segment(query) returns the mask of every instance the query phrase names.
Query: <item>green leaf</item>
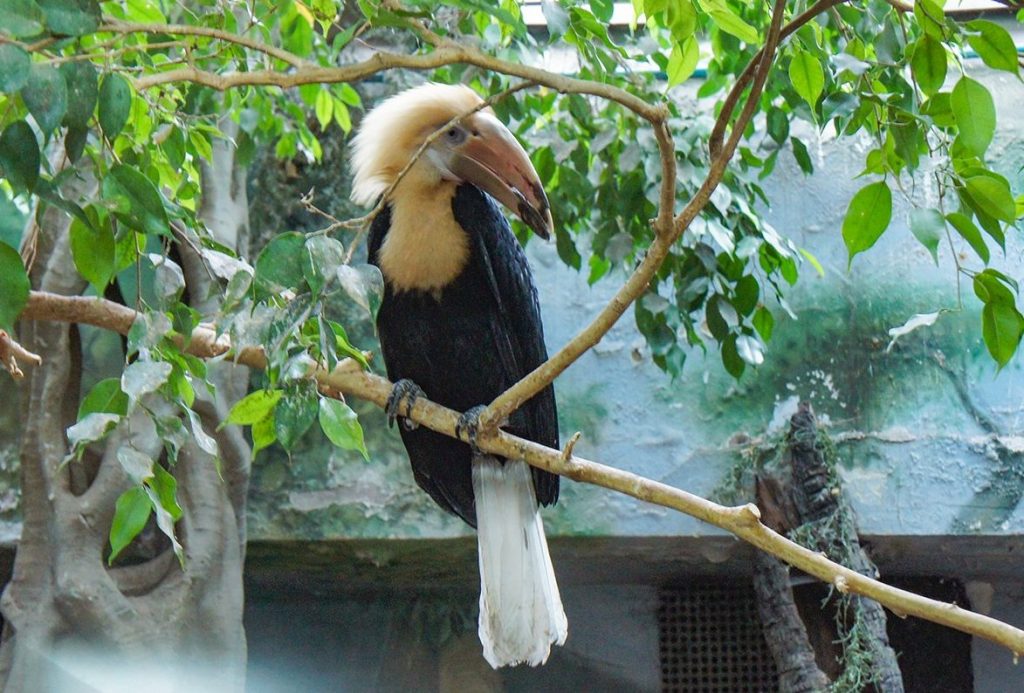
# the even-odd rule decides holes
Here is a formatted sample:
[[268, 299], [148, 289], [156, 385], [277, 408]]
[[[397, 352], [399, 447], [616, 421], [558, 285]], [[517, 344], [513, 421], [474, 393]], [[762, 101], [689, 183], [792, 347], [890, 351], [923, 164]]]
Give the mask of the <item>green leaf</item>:
[[795, 90], [811, 107], [813, 112], [824, 86], [824, 74], [820, 62], [816, 58], [806, 51], [797, 49], [789, 65], [789, 76]]
[[288, 232], [277, 236], [264, 247], [256, 261], [254, 281], [258, 288], [268, 294], [278, 295], [286, 289], [299, 287], [304, 279], [303, 269], [306, 264], [305, 236], [297, 232]]
[[782, 144], [789, 135], [789, 119], [785, 112], [780, 108], [773, 106], [768, 109], [766, 116], [766, 123], [769, 136], [778, 143]]
[[[169, 499], [173, 504], [170, 509], [164, 506], [164, 501], [157, 488], [152, 485], [152, 476], [143, 487], [146, 493], [156, 517], [157, 526], [170, 541], [175, 555], [178, 559], [180, 565], [184, 566], [184, 550], [176, 536], [174, 524], [176, 520], [171, 509], [177, 509], [180, 518], [181, 510], [173, 496]], [[167, 477], [174, 481], [168, 473]]]
[[679, 43], [674, 43], [668, 62], [667, 71], [668, 86], [673, 87], [683, 82], [691, 76], [696, 68], [699, 56], [698, 43], [692, 36]]
[[967, 39], [969, 44], [989, 67], [1018, 74], [1019, 70], [1019, 62], [1018, 53], [1013, 39], [1005, 28], [991, 21], [980, 19], [976, 19], [965, 24], [971, 33], [967, 33]]
[[136, 230], [151, 235], [170, 235], [169, 224], [162, 198], [152, 181], [136, 169], [126, 164], [117, 164], [112, 167], [103, 181], [102, 187], [103, 197], [108, 200], [117, 201], [118, 205], [113, 210], [114, 215], [123, 223]]
[[565, 33], [565, 30], [569, 28], [569, 13], [555, 0], [541, 0], [541, 11], [544, 15], [544, 19], [548, 25], [548, 33], [552, 38], [556, 38]]
[[20, 254], [12, 247], [4, 243], [0, 243], [0, 329], [12, 330], [14, 322], [22, 311], [28, 300], [30, 289], [30, 283]]
[[737, 346], [737, 336], [731, 335], [722, 343], [721, 352], [721, 358], [726, 370], [733, 378], [738, 379], [742, 376], [746, 366], [745, 362], [740, 355]]
[[363, 105], [358, 92], [349, 84], [344, 82], [339, 84], [333, 85], [334, 92], [341, 101], [345, 104], [352, 107], [359, 108]]
[[132, 92], [131, 87], [126, 79], [117, 73], [108, 73], [104, 77], [100, 86], [98, 118], [105, 137], [112, 140], [122, 130], [130, 114], [132, 99]]
[[44, 135], [48, 136], [61, 122], [67, 110], [67, 87], [64, 78], [56, 68], [40, 63], [34, 63], [30, 69], [27, 83], [20, 92], [26, 106], [36, 121]]
[[352, 300], [367, 311], [374, 323], [382, 301], [384, 292], [384, 283], [382, 274], [376, 266], [367, 264], [353, 265], [342, 264], [337, 267], [336, 271], [341, 287]]
[[941, 42], [926, 34], [915, 45], [911, 59], [911, 68], [918, 85], [925, 94], [930, 96], [937, 92], [944, 84], [947, 72], [947, 53]]
[[670, 31], [673, 39], [678, 43], [693, 37], [697, 27], [697, 12], [691, 0], [675, 0], [665, 5], [666, 24]]
[[163, 361], [135, 361], [127, 366], [121, 376], [120, 383], [122, 391], [126, 394], [130, 402], [135, 403], [142, 397], [159, 389], [168, 379], [172, 370], [171, 364]]
[[64, 140], [66, 154], [70, 163], [76, 163], [84, 152], [85, 147], [88, 139], [89, 130], [86, 126], [80, 127], [69, 127]]
[[744, 275], [736, 284], [733, 303], [737, 311], [742, 315], [750, 315], [756, 308], [760, 292], [760, 287], [756, 278], [752, 275]]
[[283, 394], [282, 390], [257, 390], [244, 397], [233, 406], [222, 426], [228, 424], [252, 425], [272, 415], [274, 409]]
[[935, 209], [926, 209], [914, 208], [910, 214], [910, 229], [919, 242], [929, 251], [936, 263], [938, 262], [937, 252], [939, 243], [946, 228], [944, 219], [939, 211]]
[[0, 44], [0, 92], [9, 93], [17, 92], [27, 83], [30, 67], [30, 59], [27, 52], [15, 44]]
[[324, 397], [319, 400], [319, 423], [324, 433], [333, 444], [343, 449], [350, 450], [358, 450], [368, 462], [369, 456], [364, 440], [363, 432], [355, 413], [346, 403], [330, 398]]
[[140, 485], [126, 490], [118, 499], [115, 505], [115, 512], [112, 522], [109, 539], [111, 547], [111, 553], [108, 560], [108, 565], [112, 563], [120, 553], [144, 528], [152, 509], [152, 505], [146, 492]]
[[80, 36], [95, 31], [99, 24], [101, 12], [97, 0], [36, 0], [45, 15], [46, 27], [52, 34], [62, 36]]
[[975, 175], [966, 179], [965, 184], [966, 193], [972, 202], [982, 211], [992, 217], [1010, 223], [1014, 222], [1016, 218], [1016, 205], [1010, 189], [1004, 180], [986, 175]]
[[261, 450], [269, 446], [277, 440], [274, 424], [274, 415], [268, 415], [267, 417], [251, 425], [251, 432], [253, 443], [252, 455], [255, 456]]
[[134, 484], [140, 484], [153, 475], [153, 459], [149, 456], [128, 445], [120, 447], [117, 451], [117, 458], [122, 468]]
[[988, 249], [980, 232], [969, 217], [959, 212], [955, 212], [946, 215], [947, 220], [967, 243], [972, 247], [985, 264], [989, 263], [990, 254]]
[[120, 382], [118, 378], [107, 378], [96, 383], [80, 404], [77, 417], [80, 421], [91, 413], [105, 413], [123, 416], [127, 415], [128, 405], [128, 396], [120, 389]]
[[183, 515], [183, 511], [177, 501], [176, 496], [177, 483], [175, 478], [165, 469], [160, 465], [153, 465], [153, 475], [147, 483], [156, 493], [161, 507], [165, 509], [174, 521], [180, 520]]
[[318, 294], [329, 281], [336, 268], [344, 265], [345, 249], [339, 241], [324, 234], [310, 235], [305, 242], [305, 253], [303, 257], [302, 270], [305, 279], [314, 295]]
[[771, 312], [761, 305], [756, 311], [752, 319], [752, 323], [755, 329], [761, 337], [763, 341], [768, 342], [771, 338], [774, 327], [774, 318]]
[[1006, 303], [1013, 306], [1015, 302], [1014, 294], [1017, 290], [1017, 283], [994, 269], [987, 269], [976, 274], [973, 279], [973, 286], [975, 293], [983, 303]]
[[980, 83], [964, 75], [956, 84], [951, 94], [950, 103], [959, 132], [958, 140], [975, 156], [982, 157], [990, 143], [995, 132], [996, 116], [993, 98], [987, 88]]
[[16, 193], [23, 192], [30, 192], [34, 189], [39, 176], [41, 157], [39, 146], [31, 126], [24, 120], [15, 120], [0, 135], [0, 168]]
[[335, 120], [342, 129], [344, 133], [348, 134], [352, 128], [351, 116], [348, 107], [340, 101], [334, 101], [333, 108], [333, 115]]
[[34, 0], [0, 0], [0, 32], [15, 38], [33, 37], [43, 32], [43, 23], [44, 17], [42, 11]]
[[321, 131], [325, 131], [329, 125], [333, 116], [333, 100], [328, 90], [324, 89], [320, 89], [317, 94], [315, 100], [315, 114], [319, 123]]
[[813, 164], [810, 156], [805, 144], [798, 137], [793, 137], [790, 141], [794, 157], [803, 173], [810, 176], [814, 171]]
[[944, 38], [944, 0], [921, 0], [914, 3], [914, 14], [919, 24], [925, 31], [929, 35], [940, 40]]
[[335, 336], [336, 347], [338, 351], [350, 357], [360, 364], [365, 369], [369, 370], [369, 365], [364, 354], [353, 346], [350, 342], [346, 332], [341, 325], [333, 321], [327, 321], [327, 322]]
[[819, 277], [825, 277], [825, 271], [823, 267], [816, 257], [808, 250], [804, 248], [799, 248], [800, 253], [811, 265], [815, 270]]
[[277, 404], [274, 414], [274, 426], [277, 439], [286, 450], [290, 451], [294, 445], [310, 427], [317, 417], [318, 406], [315, 388], [304, 386], [290, 388], [286, 395]]
[[698, 0], [698, 4], [707, 13], [718, 28], [726, 33], [730, 34], [749, 44], [756, 44], [760, 40], [757, 31], [750, 25], [733, 12], [724, 0]]
[[218, 448], [216, 440], [206, 432], [202, 425], [200, 417], [190, 408], [184, 408], [183, 410], [189, 419], [190, 427], [192, 431], [193, 438], [200, 449], [212, 456], [216, 458], [218, 454]]
[[986, 303], [982, 312], [982, 328], [984, 340], [990, 354], [1000, 367], [1005, 366], [1015, 353], [1024, 333], [1024, 318], [1012, 303], [999, 302]]
[[611, 20], [614, 10], [614, 4], [613, 0], [590, 0], [589, 4], [594, 15], [601, 21], [606, 23]]
[[81, 446], [101, 439], [109, 433], [122, 418], [117, 414], [96, 412], [88, 414], [76, 423], [66, 429], [66, 436], [72, 450], [77, 449]]
[[849, 255], [851, 264], [854, 256], [872, 247], [888, 226], [891, 220], [892, 206], [891, 192], [885, 181], [879, 181], [866, 186], [856, 193], [851, 201], [843, 222], [842, 233]]
[[67, 109], [62, 123], [70, 128], [84, 128], [92, 116], [98, 100], [98, 72], [91, 62], [82, 61], [64, 63], [60, 68], [60, 72], [65, 81], [67, 89]]
[[103, 223], [91, 227], [73, 218], [69, 231], [72, 256], [78, 273], [96, 287], [100, 296], [116, 272], [115, 263], [115, 239], [110, 223]]

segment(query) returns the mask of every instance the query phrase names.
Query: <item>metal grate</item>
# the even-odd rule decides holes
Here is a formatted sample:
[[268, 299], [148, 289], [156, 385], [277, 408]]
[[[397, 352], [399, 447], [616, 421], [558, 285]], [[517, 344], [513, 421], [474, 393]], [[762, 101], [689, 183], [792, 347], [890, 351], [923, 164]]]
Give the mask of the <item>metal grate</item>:
[[663, 691], [693, 693], [758, 693], [777, 690], [777, 676], [774, 663], [765, 643], [758, 618], [754, 594], [750, 586], [744, 583], [719, 583], [690, 585], [661, 590], [659, 609], [660, 653]]

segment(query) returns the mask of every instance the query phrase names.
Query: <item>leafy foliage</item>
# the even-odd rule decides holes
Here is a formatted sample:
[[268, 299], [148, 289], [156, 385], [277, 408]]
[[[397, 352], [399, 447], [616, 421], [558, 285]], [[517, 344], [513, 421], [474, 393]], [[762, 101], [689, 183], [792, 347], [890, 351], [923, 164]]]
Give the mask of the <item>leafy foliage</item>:
[[[264, 86], [291, 73], [354, 62], [359, 42], [424, 54], [436, 50], [418, 33], [423, 25], [444, 40], [468, 41], [505, 60], [527, 64], [539, 53], [553, 48], [578, 57], [577, 78], [614, 86], [668, 109], [678, 171], [675, 203], [680, 207], [696, 195], [712, 166], [706, 144], [714, 125], [706, 115], [744, 72], [767, 35], [769, 6], [732, 0], [633, 0], [634, 25], [610, 27], [616, 5], [608, 0], [542, 2], [547, 32], [528, 27], [515, 0], [410, 1], [405, 4], [365, 0], [341, 9], [329, 0], [163, 3], [156, 0], [4, 0], [0, 23], [0, 193], [68, 213], [74, 266], [98, 295], [114, 287], [143, 314], [130, 333], [123, 377], [95, 385], [68, 435], [76, 454], [130, 415], [143, 416], [164, 438], [168, 467], [127, 452], [122, 461], [136, 482], [120, 499], [111, 533], [112, 560], [154, 512], [159, 526], [173, 540], [178, 515], [172, 464], [188, 437], [213, 456], [217, 446], [192, 409], [196, 388], [207, 386], [205, 365], [183, 349], [201, 316], [183, 302], [184, 276], [170, 253], [176, 242], [197, 248], [219, 283], [218, 314], [207, 317], [240, 348], [261, 346], [268, 360], [263, 387], [234, 406], [227, 423], [250, 426], [255, 452], [277, 442], [288, 451], [315, 425], [338, 447], [368, 455], [358, 419], [348, 406], [318, 391], [309, 376], [314, 368], [333, 369], [344, 357], [370, 367], [349, 336], [345, 307], [355, 303], [371, 320], [380, 304], [382, 281], [375, 268], [352, 264], [354, 239], [332, 226], [310, 235], [281, 228], [251, 264], [211, 239], [199, 217], [200, 169], [213, 158], [224, 114], [238, 125], [233, 141], [244, 165], [260, 146], [299, 166], [321, 159], [323, 137], [346, 137], [362, 105], [361, 85], [319, 79], [311, 71], [290, 90]], [[907, 14], [884, 2], [846, 3], [791, 28], [733, 162], [703, 212], [672, 250], [633, 311], [656, 364], [675, 377], [694, 348], [716, 347], [727, 371], [736, 377], [763, 362], [779, 308], [805, 261], [822, 273], [816, 259], [763, 221], [757, 209], [769, 202], [761, 184], [788, 150], [806, 174], [814, 163], [794, 121], [871, 141], [863, 169], [868, 180], [850, 202], [841, 230], [851, 259], [873, 247], [891, 225], [894, 194], [916, 204], [912, 180], [931, 179], [937, 194], [911, 214], [910, 230], [933, 257], [959, 237], [977, 260], [953, 258], [983, 304], [981, 332], [992, 356], [1002, 367], [1014, 356], [1024, 330], [1015, 281], [988, 265], [1022, 215], [1024, 198], [985, 161], [997, 126], [994, 101], [986, 86], [964, 72], [963, 53], [969, 47], [989, 67], [1019, 76], [1020, 58], [1006, 29], [984, 18], [961, 23], [944, 14], [940, 0], [919, 0]], [[593, 283], [629, 273], [651, 248], [661, 172], [656, 139], [648, 124], [615, 102], [539, 86], [494, 103], [497, 113], [527, 142], [555, 209], [558, 257]], [[28, 297], [28, 278], [17, 252], [0, 243], [0, 329], [11, 325]], [[433, 70], [432, 79], [470, 84], [483, 93], [496, 94], [519, 81], [463, 64]], [[90, 199], [71, 197], [64, 185], [82, 170], [97, 178], [100, 191]], [[706, 60], [706, 79], [693, 94], [678, 87]], [[145, 406], [149, 397], [162, 397], [177, 409], [172, 417]], [[227, 75], [251, 83], [221, 92], [210, 85]], [[58, 165], [46, 153], [62, 145], [67, 158]], [[803, 4], [784, 18], [794, 22]]]

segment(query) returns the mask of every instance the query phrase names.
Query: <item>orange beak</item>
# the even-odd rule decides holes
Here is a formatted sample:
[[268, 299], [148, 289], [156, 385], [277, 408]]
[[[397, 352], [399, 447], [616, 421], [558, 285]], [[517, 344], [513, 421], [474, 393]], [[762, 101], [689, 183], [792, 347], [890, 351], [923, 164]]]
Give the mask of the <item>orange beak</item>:
[[464, 124], [453, 128], [433, 143], [432, 148], [448, 172], [458, 179], [471, 183], [485, 191], [520, 218], [542, 238], [548, 239], [554, 228], [549, 203], [538, 175], [521, 144], [509, 130], [491, 114], [481, 112], [467, 118]]

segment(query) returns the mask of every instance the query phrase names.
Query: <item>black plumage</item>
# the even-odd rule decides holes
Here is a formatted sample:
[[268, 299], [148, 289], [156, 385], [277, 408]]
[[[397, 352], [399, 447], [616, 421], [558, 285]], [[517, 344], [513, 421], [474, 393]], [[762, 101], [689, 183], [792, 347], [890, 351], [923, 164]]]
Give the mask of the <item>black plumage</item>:
[[[537, 293], [524, 252], [494, 201], [474, 186], [466, 183], [459, 185], [451, 202], [455, 220], [469, 236], [469, 257], [460, 275], [438, 292], [412, 290], [395, 292], [386, 279], [384, 298], [377, 317], [377, 326], [389, 379], [409, 379], [419, 385], [431, 400], [461, 412], [490, 401], [547, 359]], [[476, 527], [469, 445], [422, 427], [412, 430], [399, 426], [416, 481], [439, 505]], [[556, 408], [553, 389], [550, 385], [518, 409], [504, 427], [509, 432], [549, 447], [559, 447]], [[537, 501], [546, 506], [558, 500], [559, 476], [532, 467]], [[390, 205], [373, 220], [369, 241], [369, 262], [379, 265], [378, 253], [391, 225]]]

